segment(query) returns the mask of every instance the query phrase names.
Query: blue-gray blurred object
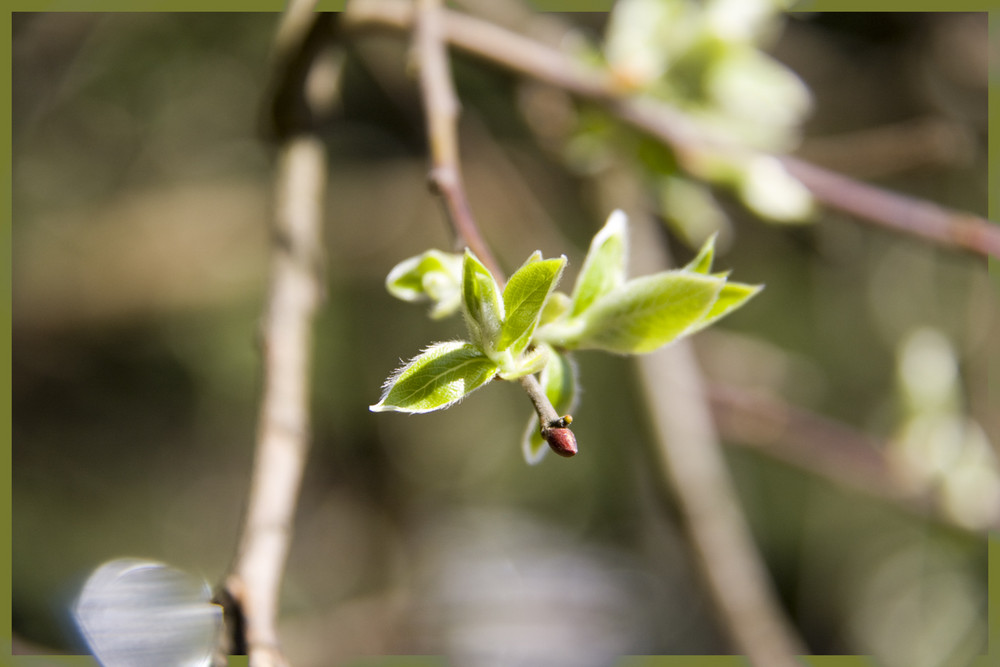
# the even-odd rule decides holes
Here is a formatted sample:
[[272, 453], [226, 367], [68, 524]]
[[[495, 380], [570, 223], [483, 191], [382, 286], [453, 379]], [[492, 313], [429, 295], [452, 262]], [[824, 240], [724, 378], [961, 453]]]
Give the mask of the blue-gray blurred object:
[[222, 620], [222, 608], [210, 602], [211, 593], [205, 582], [160, 563], [137, 559], [118, 559], [102, 565], [88, 579], [73, 609], [74, 616], [93, 653], [104, 667], [204, 667], [210, 664]]
[[640, 654], [650, 651], [644, 640], [650, 630], [642, 617], [657, 585], [644, 579], [624, 554], [587, 547], [557, 526], [533, 519], [527, 515], [501, 511], [479, 510], [435, 517], [426, 544], [432, 553], [425, 583], [423, 631], [441, 645], [453, 664], [465, 667], [606, 667], [615, 663], [621, 654]]

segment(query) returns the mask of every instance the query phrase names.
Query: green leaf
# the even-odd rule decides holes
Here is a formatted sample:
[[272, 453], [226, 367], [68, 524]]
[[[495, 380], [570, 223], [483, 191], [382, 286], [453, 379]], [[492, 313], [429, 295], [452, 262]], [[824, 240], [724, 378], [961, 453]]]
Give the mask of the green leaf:
[[595, 300], [619, 286], [625, 281], [627, 242], [627, 218], [621, 210], [615, 210], [609, 217], [606, 224], [594, 237], [575, 285], [572, 297], [571, 317], [576, 317], [588, 308]]
[[716, 234], [712, 234], [704, 244], [695, 258], [685, 266], [683, 270], [707, 275], [710, 272], [714, 256]]
[[504, 309], [499, 288], [493, 276], [479, 260], [467, 249], [464, 257], [462, 290], [464, 313], [472, 342], [485, 352], [490, 353], [496, 350], [496, 345], [499, 339], [504, 318]]
[[527, 266], [532, 263], [537, 262], [543, 259], [542, 251], [536, 249], [522, 265], [518, 270]]
[[564, 293], [559, 291], [553, 291], [549, 296], [543, 308], [539, 321], [539, 325], [543, 325], [557, 319], [568, 312], [571, 302], [570, 297]]
[[712, 235], [731, 228], [731, 222], [709, 187], [705, 184], [686, 177], [672, 176], [657, 179], [657, 191], [660, 211], [670, 229], [676, 233], [688, 246], [699, 246]]
[[751, 285], [727, 282], [720, 292], [718, 298], [703, 318], [692, 326], [684, 335], [688, 335], [705, 328], [728, 314], [744, 305], [747, 301], [763, 289], [763, 285]]
[[570, 412], [575, 408], [578, 396], [578, 389], [577, 384], [578, 372], [576, 364], [570, 356], [558, 353], [552, 350], [540, 375], [540, 382], [546, 394], [558, 413], [562, 414]]
[[[558, 353], [550, 349], [548, 358], [539, 378], [546, 395], [560, 415], [570, 413], [575, 409], [578, 398], [578, 374], [577, 367], [572, 357]], [[522, 440], [522, 451], [527, 462], [532, 465], [542, 460], [549, 447], [542, 437], [537, 415], [533, 415], [529, 421]]]
[[497, 374], [498, 367], [475, 346], [465, 341], [453, 341], [433, 344], [394, 373], [385, 383], [382, 397], [378, 403], [369, 407], [372, 412], [393, 411], [412, 413], [424, 413], [447, 408], [490, 380]]
[[792, 176], [778, 159], [772, 156], [758, 156], [747, 162], [738, 184], [739, 194], [744, 204], [758, 215], [775, 222], [790, 223], [809, 223], [815, 208], [814, 201], [811, 193], [799, 180]]
[[605, 37], [604, 51], [608, 64], [619, 78], [636, 87], [644, 87], [664, 75], [673, 60], [688, 47], [698, 32], [693, 20], [696, 16], [690, 3], [680, 0], [629, 0], [616, 3], [609, 19]]
[[564, 256], [557, 259], [541, 260], [534, 256], [511, 276], [503, 292], [503, 299], [506, 316], [496, 349], [501, 351], [510, 348], [513, 354], [518, 354], [526, 348], [537, 325], [546, 300], [558, 281], [567, 261]]
[[502, 361], [507, 362], [498, 364], [501, 368], [499, 378], [506, 380], [514, 380], [524, 376], [540, 372], [547, 362], [551, 348], [546, 345], [539, 345], [528, 349], [525, 353]]
[[386, 287], [390, 294], [402, 300], [410, 302], [432, 301], [431, 317], [439, 319], [455, 312], [461, 307], [462, 256], [437, 250], [430, 250], [402, 261], [391, 270], [386, 279]]
[[539, 421], [537, 415], [533, 415], [529, 418], [528, 423], [522, 438], [522, 452], [526, 462], [530, 465], [534, 465], [540, 462], [544, 457], [549, 448], [547, 444], [541, 435]]
[[796, 127], [810, 110], [812, 103], [810, 92], [801, 79], [787, 67], [761, 51], [754, 49], [728, 49], [711, 64], [705, 81], [706, 89], [716, 107], [730, 117], [754, 129], [761, 139], [753, 143], [753, 148], [782, 152], [791, 149], [792, 138], [797, 134], [791, 130]]
[[584, 324], [574, 347], [598, 349], [628, 354], [649, 352], [678, 338], [704, 317], [715, 302], [725, 283], [725, 279], [682, 271], [669, 271], [635, 279], [599, 299], [586, 313]]

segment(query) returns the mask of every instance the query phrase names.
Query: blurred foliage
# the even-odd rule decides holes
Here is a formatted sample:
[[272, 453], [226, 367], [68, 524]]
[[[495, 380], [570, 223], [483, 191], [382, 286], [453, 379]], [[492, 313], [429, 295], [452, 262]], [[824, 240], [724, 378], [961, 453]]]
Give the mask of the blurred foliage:
[[[80, 650], [65, 613], [87, 572], [111, 557], [156, 558], [216, 581], [231, 557], [250, 467], [259, 374], [255, 337], [265, 278], [270, 162], [257, 127], [274, 14], [58, 14], [14, 14], [13, 391], [13, 614], [19, 650]], [[436, 322], [385, 294], [384, 276], [400, 259], [450, 243], [437, 202], [425, 189], [426, 158], [415, 83], [405, 70], [406, 41], [375, 36], [351, 46], [342, 115], [326, 132], [332, 159], [327, 222], [328, 299], [319, 322], [314, 380], [314, 439], [285, 586], [283, 638], [295, 665], [321, 665], [364, 654], [460, 651], [475, 637], [503, 627], [543, 651], [551, 638], [617, 653], [723, 653], [725, 649], [677, 529], [669, 496], [650, 466], [652, 449], [627, 364], [613, 356], [580, 354], [583, 393], [574, 424], [582, 453], [527, 468], [517, 448], [528, 403], [516, 386], [488, 387], [456, 410], [415, 418], [368, 413], [382, 379], [401, 351], [462, 334], [460, 321]], [[694, 338], [713, 380], [784, 398], [890, 442], [912, 415], [897, 384], [897, 355], [916, 330], [933, 328], [952, 354], [958, 414], [978, 423], [995, 456], [1000, 415], [988, 405], [987, 373], [996, 369], [998, 310], [982, 263], [824, 213], [809, 228], [761, 225], [727, 195], [712, 191], [715, 206], [732, 222], [719, 260], [766, 291], [719, 327], [724, 333]], [[744, 448], [731, 447], [729, 459], [757, 537], [787, 607], [815, 653], [876, 653], [894, 665], [956, 664], [985, 649], [986, 542], [982, 532], [909, 513]], [[986, 15], [800, 15], [775, 36], [770, 52], [805, 79], [815, 99], [801, 154], [892, 188], [983, 214], [986, 204]], [[611, 179], [608, 169], [567, 170], [561, 130], [587, 120], [560, 93], [521, 83], [478, 63], [458, 58], [454, 67], [463, 104], [462, 136], [465, 176], [477, 220], [508, 269], [535, 250], [569, 257], [568, 280], [574, 279], [589, 240], [609, 212], [594, 206], [594, 179]], [[605, 15], [567, 15], [584, 34], [599, 35]], [[661, 193], [645, 191], [653, 211]]]
[[[791, 70], [763, 50], [781, 29], [783, 0], [619, 0], [611, 12], [602, 45], [604, 60], [621, 87], [670, 104], [694, 127], [726, 143], [753, 150], [785, 152], [798, 144], [801, 124], [812, 103], [807, 85]], [[606, 161], [608, 152], [635, 153], [644, 164], [648, 185], [658, 193], [658, 211], [684, 241], [697, 248], [712, 234], [731, 234], [731, 222], [703, 180], [731, 190], [754, 214], [777, 223], [809, 221], [813, 212], [812, 196], [772, 158], [729, 155], [691, 161], [682, 171], [671, 149], [599, 115], [596, 129], [592, 118], [578, 129], [570, 145], [574, 164], [584, 163], [593, 171], [593, 160]]]

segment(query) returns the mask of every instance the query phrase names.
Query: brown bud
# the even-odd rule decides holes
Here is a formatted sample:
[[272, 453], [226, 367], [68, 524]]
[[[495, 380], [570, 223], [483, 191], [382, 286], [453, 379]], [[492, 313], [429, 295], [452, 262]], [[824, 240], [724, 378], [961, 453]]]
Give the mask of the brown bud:
[[549, 445], [552, 450], [557, 454], [564, 457], [571, 457], [578, 453], [577, 442], [573, 433], [569, 428], [560, 427], [542, 429], [542, 437]]

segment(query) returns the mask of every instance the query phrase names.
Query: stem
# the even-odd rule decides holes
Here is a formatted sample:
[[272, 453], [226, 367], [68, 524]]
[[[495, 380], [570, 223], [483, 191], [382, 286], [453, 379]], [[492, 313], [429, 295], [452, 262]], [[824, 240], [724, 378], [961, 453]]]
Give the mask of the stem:
[[450, 76], [442, 23], [441, 0], [418, 0], [414, 23], [415, 37], [414, 49], [419, 63], [420, 81], [427, 124], [427, 130], [432, 156], [432, 166], [429, 176], [433, 188], [442, 197], [448, 219], [458, 240], [469, 247], [498, 280], [503, 282], [503, 273], [488, 245], [483, 238], [473, 217], [465, 191], [459, 167], [457, 124], [459, 105]]
[[245, 623], [245, 639], [251, 667], [287, 665], [279, 650], [276, 626], [280, 584], [289, 547], [297, 498], [307, 455], [309, 431], [309, 370], [311, 362], [313, 316], [320, 300], [321, 287], [317, 272], [316, 250], [320, 244], [319, 234], [321, 225], [318, 202], [322, 199], [325, 176], [324, 146], [315, 137], [299, 137], [282, 148], [279, 160], [278, 207], [276, 218], [276, 243], [272, 253], [272, 284], [263, 324], [264, 382], [249, 499], [237, 557], [224, 586], [240, 607]]
[[706, 390], [716, 422], [727, 443], [753, 449], [824, 479], [834, 485], [859, 492], [896, 506], [924, 520], [935, 520], [956, 530], [986, 533], [991, 530], [1000, 530], [1000, 524], [972, 527], [958, 523], [939, 507], [930, 488], [915, 490], [903, 487], [886, 454], [888, 443], [879, 441], [846, 425], [775, 398], [761, 396], [731, 385], [712, 384]]
[[742, 513], [703, 397], [700, 373], [688, 341], [680, 341], [670, 347], [637, 360], [640, 377], [658, 443], [659, 460], [663, 474], [675, 492], [685, 528], [697, 556], [696, 560], [718, 616], [738, 651], [747, 656], [752, 664], [763, 667], [789, 667], [800, 664], [794, 656], [805, 652], [779, 604], [768, 574]]
[[[459, 105], [449, 72], [442, 19], [445, 13], [441, 6], [441, 0], [418, 0], [414, 19], [415, 39], [414, 49], [419, 63], [421, 84], [432, 156], [431, 182], [444, 201], [448, 217], [457, 238], [474, 252], [501, 285], [505, 282], [504, 273], [482, 236], [471, 212], [462, 181], [459, 160], [457, 122]], [[556, 429], [549, 426], [560, 418], [534, 376], [524, 376], [520, 381], [531, 399], [542, 425], [542, 435], [554, 450], [563, 455], [576, 454], [576, 442], [567, 428]]]
[[[512, 32], [467, 16], [441, 10], [445, 38], [456, 47], [494, 64], [557, 87], [600, 104], [621, 120], [671, 146], [682, 165], [690, 165], [704, 158], [750, 156], [751, 152], [736, 146], [722, 143], [707, 135], [675, 109], [664, 103], [644, 97], [630, 96], [617, 85], [608, 70], [585, 66], [572, 57]], [[943, 208], [925, 200], [905, 197], [855, 180], [792, 157], [780, 157], [786, 168], [808, 188], [816, 199], [830, 207], [850, 214], [861, 221], [887, 228], [947, 247], [1000, 258], [1000, 227], [979, 216]], [[351, 4], [345, 15], [345, 24], [354, 30], [373, 29], [406, 30], [414, 18], [409, 6], [384, 0], [365, 0]]]
[[[674, 490], [685, 530], [696, 554], [696, 561], [718, 617], [737, 649], [757, 667], [792, 667], [801, 665], [795, 656], [806, 651], [779, 604], [766, 567], [754, 543], [726, 465], [704, 392], [702, 376], [689, 340], [681, 340], [662, 350], [636, 358], [643, 393], [658, 445], [657, 451], [663, 476]], [[642, 273], [660, 270], [670, 261], [652, 236], [652, 224], [633, 224], [637, 264]]]
[[531, 400], [539, 417], [541, 436], [556, 454], [566, 457], [572, 457], [578, 453], [578, 449], [575, 436], [567, 426], [573, 421], [571, 416], [560, 417], [550, 402], [536, 378], [532, 375], [525, 375], [518, 380]]
[[910, 234], [939, 245], [960, 248], [988, 256], [1000, 258], [1000, 227], [972, 214], [950, 211], [930, 202], [888, 191], [853, 179], [793, 157], [787, 156], [781, 158], [787, 170], [810, 190], [816, 199], [854, 216], [899, 232]]
[[540, 423], [543, 429], [548, 425], [558, 422], [560, 417], [551, 403], [545, 394], [540, 384], [534, 375], [527, 375], [519, 378], [520, 384], [525, 390], [532, 402], [538, 415]]
[[278, 83], [273, 94], [275, 128], [279, 139], [271, 255], [271, 279], [262, 325], [263, 381], [254, 460], [247, 508], [236, 555], [219, 596], [230, 616], [233, 650], [246, 649], [251, 667], [285, 667], [288, 663], [278, 644], [277, 623], [281, 581], [289, 548], [297, 499], [307, 456], [309, 437], [309, 383], [314, 315], [322, 298], [322, 207], [327, 177], [325, 147], [314, 131], [319, 121], [315, 108], [330, 109], [329, 97], [337, 85], [318, 85], [315, 64], [319, 64], [329, 37], [329, 18], [313, 13], [312, 2], [293, 2], [283, 18], [276, 40]]

